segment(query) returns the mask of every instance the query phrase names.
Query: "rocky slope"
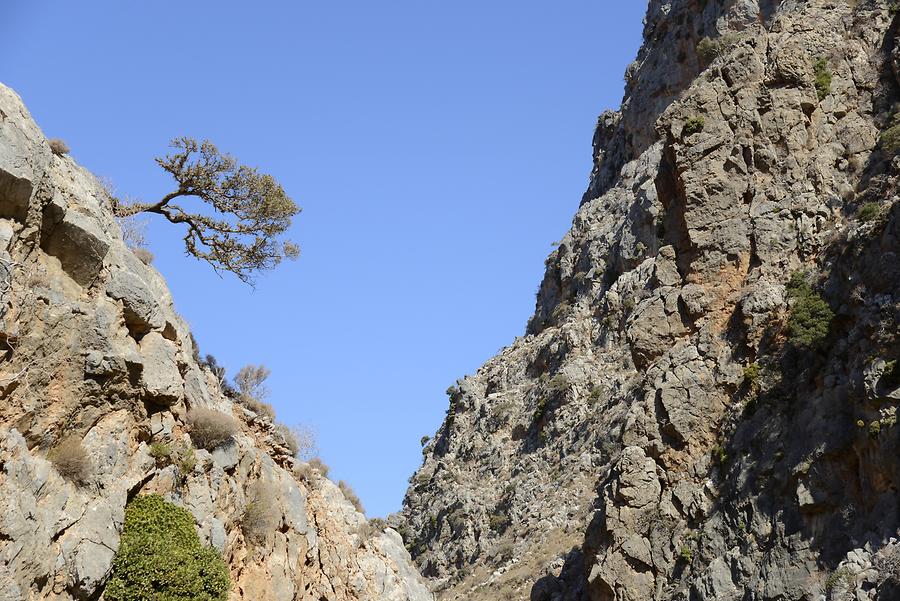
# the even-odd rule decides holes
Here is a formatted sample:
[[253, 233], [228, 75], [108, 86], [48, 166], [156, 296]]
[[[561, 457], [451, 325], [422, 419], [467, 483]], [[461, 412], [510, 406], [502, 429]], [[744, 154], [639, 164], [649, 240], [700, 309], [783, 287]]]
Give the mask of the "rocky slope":
[[[212, 370], [198, 361], [196, 346], [184, 321], [175, 313], [171, 297], [161, 276], [127, 249], [112, 213], [110, 197], [96, 179], [66, 156], [56, 156], [15, 93], [0, 84], [0, 438], [0, 600], [9, 601], [28, 599], [100, 599], [119, 540], [126, 502], [137, 494], [157, 493], [191, 511], [202, 540], [224, 554], [231, 573], [231, 600], [369, 600], [422, 601], [431, 599], [396, 532], [368, 525], [335, 485], [292, 457], [270, 420], [225, 397]], [[150, 444], [190, 445], [185, 413], [195, 407], [215, 408], [236, 418], [240, 429], [229, 443], [211, 452], [196, 450], [196, 464], [166, 465], [150, 455]], [[51, 456], [62, 440], [81, 439], [90, 467], [79, 483], [63, 476]], [[259, 540], [250, 541], [240, 523], [262, 482], [268, 491], [266, 514], [275, 521]]]
[[424, 451], [396, 524], [441, 599], [562, 601], [899, 599], [900, 516], [897, 408], [900, 401], [898, 318], [900, 299], [899, 129], [894, 129], [900, 67], [896, 3], [879, 0], [649, 0], [641, 51], [627, 71], [622, 109], [601, 115], [594, 137], [594, 170], [571, 229], [550, 257], [527, 333], [450, 390], [448, 417]]

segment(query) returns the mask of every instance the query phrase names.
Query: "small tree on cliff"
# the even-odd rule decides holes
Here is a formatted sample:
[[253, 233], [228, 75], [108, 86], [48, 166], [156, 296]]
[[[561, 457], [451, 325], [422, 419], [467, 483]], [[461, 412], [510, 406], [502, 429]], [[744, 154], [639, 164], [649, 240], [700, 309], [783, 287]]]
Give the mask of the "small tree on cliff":
[[[173, 224], [186, 224], [187, 230], [184, 239], [186, 253], [209, 263], [217, 271], [229, 271], [246, 283], [251, 283], [254, 272], [273, 268], [286, 258], [295, 259], [299, 254], [299, 247], [292, 242], [279, 240], [289, 227], [292, 219], [300, 210], [274, 178], [253, 168], [238, 164], [234, 158], [221, 152], [209, 141], [197, 142], [194, 138], [182, 137], [171, 141], [172, 153], [155, 159], [157, 163], [173, 176], [179, 186], [156, 202], [116, 203], [116, 215], [125, 218], [144, 212], [160, 214]], [[204, 212], [191, 212], [173, 201], [191, 197], [202, 200], [212, 209]]]

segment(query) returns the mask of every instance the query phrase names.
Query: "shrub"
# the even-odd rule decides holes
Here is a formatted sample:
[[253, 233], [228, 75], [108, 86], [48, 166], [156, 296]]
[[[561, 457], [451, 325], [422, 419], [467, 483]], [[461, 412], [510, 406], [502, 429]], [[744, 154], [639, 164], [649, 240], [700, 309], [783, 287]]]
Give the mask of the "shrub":
[[153, 442], [149, 448], [149, 454], [151, 458], [155, 459], [158, 465], [167, 465], [170, 463], [172, 452], [170, 445], [160, 442]]
[[316, 470], [323, 477], [327, 478], [328, 474], [330, 470], [329, 466], [322, 461], [319, 457], [312, 457], [308, 462], [309, 466]]
[[592, 404], [599, 402], [602, 396], [603, 390], [598, 386], [592, 386], [591, 391], [590, 389], [589, 399]]
[[196, 466], [196, 458], [194, 448], [187, 444], [181, 444], [176, 453], [177, 466], [183, 477], [185, 477], [192, 472], [193, 472]]
[[820, 101], [824, 99], [830, 92], [832, 80], [832, 75], [828, 67], [827, 59], [823, 58], [816, 60], [813, 66], [814, 80], [814, 86], [816, 90], [817, 96]]
[[688, 564], [692, 563], [692, 551], [687, 545], [683, 545], [679, 551], [679, 555], [678, 556], [680, 560]]
[[881, 423], [877, 420], [873, 420], [869, 425], [868, 430], [870, 435], [874, 437], [879, 436], [881, 429]]
[[867, 202], [860, 207], [857, 214], [857, 220], [863, 223], [867, 223], [876, 219], [880, 216], [881, 210], [880, 205], [875, 202]]
[[880, 137], [880, 143], [883, 150], [891, 154], [894, 154], [900, 151], [900, 123], [896, 123], [883, 131]]
[[264, 365], [246, 365], [239, 370], [234, 379], [234, 382], [241, 394], [253, 397], [258, 400], [262, 400], [268, 397], [269, 391], [265, 384], [266, 379], [271, 375], [271, 371]]
[[207, 408], [197, 407], [188, 413], [187, 420], [190, 426], [190, 437], [198, 447], [208, 450], [212, 450], [230, 440], [237, 430], [237, 424], [234, 418], [221, 412]]
[[701, 132], [704, 128], [705, 120], [702, 116], [695, 116], [689, 118], [685, 123], [682, 130], [683, 136], [689, 136], [693, 134]]
[[726, 33], [716, 38], [706, 37], [700, 40], [696, 47], [696, 51], [698, 59], [703, 68], [708, 65], [731, 48], [738, 40], [738, 34], [734, 33]]
[[811, 288], [802, 273], [794, 273], [787, 287], [788, 294], [794, 301], [788, 321], [788, 333], [790, 341], [798, 347], [810, 349], [819, 348], [827, 337], [834, 314], [830, 307], [823, 297]]
[[243, 405], [258, 415], [269, 419], [270, 421], [275, 419], [276, 413], [272, 405], [268, 403], [246, 395], [241, 395], [239, 399]]
[[66, 143], [61, 139], [57, 138], [52, 139], [48, 140], [49, 147], [54, 155], [61, 156], [69, 153], [70, 150]]
[[349, 484], [343, 480], [339, 480], [338, 486], [344, 496], [354, 507], [359, 513], [365, 514], [365, 510], [358, 496]]
[[196, 533], [193, 518], [187, 510], [165, 501], [158, 495], [137, 496], [126, 508], [124, 528], [118, 550], [113, 560], [111, 576], [105, 589], [104, 598], [109, 601], [226, 601], [230, 586], [229, 570], [221, 556], [214, 549], [203, 547]]
[[424, 435], [420, 440], [420, 444], [423, 448], [431, 439], [432, 438], [428, 435]]
[[492, 514], [489, 518], [489, 525], [492, 530], [499, 533], [503, 532], [509, 527], [510, 519], [506, 514], [499, 512]]
[[131, 250], [145, 265], [149, 265], [153, 263], [155, 257], [151, 251], [146, 248], [139, 247]]
[[89, 457], [80, 438], [72, 435], [63, 440], [48, 453], [48, 458], [61, 476], [77, 483], [85, 483], [91, 475], [92, 469]]
[[746, 366], [743, 371], [742, 382], [752, 390], [756, 390], [758, 387], [761, 374], [761, 368], [759, 364], [754, 362]]
[[570, 382], [568, 377], [565, 374], [561, 373], [554, 376], [549, 380], [548, 387], [549, 390], [554, 393], [561, 393], [567, 391], [570, 387]]
[[268, 535], [276, 530], [280, 517], [272, 510], [276, 506], [274, 485], [264, 481], [258, 481], [254, 486], [240, 521], [242, 531], [248, 542], [256, 544], [264, 543]]
[[316, 434], [311, 428], [302, 425], [298, 425], [291, 427], [279, 423], [275, 425], [275, 429], [282, 438], [293, 456], [303, 460], [307, 460], [311, 458], [316, 454], [317, 450]]

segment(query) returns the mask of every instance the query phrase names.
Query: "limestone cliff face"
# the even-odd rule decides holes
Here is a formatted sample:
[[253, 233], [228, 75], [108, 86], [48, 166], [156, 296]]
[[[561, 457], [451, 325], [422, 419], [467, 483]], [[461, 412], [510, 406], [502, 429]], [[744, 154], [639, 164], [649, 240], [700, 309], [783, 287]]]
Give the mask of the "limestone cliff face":
[[[527, 333], [451, 390], [447, 419], [423, 451], [424, 463], [411, 480], [402, 514], [396, 521], [420, 567], [443, 599], [562, 601], [900, 599], [897, 532], [900, 522], [897, 406], [900, 401], [898, 318], [900, 307], [900, 212], [896, 201], [900, 163], [887, 135], [899, 97], [896, 7], [882, 0], [649, 0], [642, 50], [627, 72], [622, 110], [601, 115], [594, 138], [594, 170], [571, 229], [550, 257]], [[806, 348], [790, 325], [804, 309], [786, 285], [799, 271], [835, 312], [822, 345]]]
[[[368, 600], [423, 601], [432, 599], [395, 531], [374, 531], [335, 486], [292, 457], [270, 421], [225, 397], [213, 372], [198, 362], [194, 342], [184, 321], [175, 312], [164, 279], [127, 249], [111, 211], [110, 200], [95, 178], [67, 157], [56, 156], [15, 93], [0, 84], [0, 364], [0, 599], [7, 601], [30, 599], [100, 599], [119, 540], [126, 502], [135, 495], [155, 492], [191, 511], [202, 539], [223, 553], [232, 573], [232, 600]], [[187, 443], [186, 410], [198, 407], [213, 408], [234, 416], [241, 427], [232, 442], [211, 453], [198, 449], [194, 468], [163, 467], [148, 453], [151, 442]], [[261, 541], [247, 542], [240, 521], [258, 481], [265, 481], [274, 494], [267, 512], [275, 518], [275, 527]], [[81, 484], [62, 477], [47, 456], [59, 441], [71, 436], [82, 439], [92, 469]]]

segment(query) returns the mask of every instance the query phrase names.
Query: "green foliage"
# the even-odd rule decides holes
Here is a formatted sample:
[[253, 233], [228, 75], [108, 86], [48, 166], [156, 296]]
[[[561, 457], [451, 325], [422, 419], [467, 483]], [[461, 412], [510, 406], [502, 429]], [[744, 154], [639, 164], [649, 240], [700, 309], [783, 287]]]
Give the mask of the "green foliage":
[[420, 445], [424, 447], [431, 439], [432, 438], [428, 435], [424, 435], [420, 440]]
[[790, 342], [800, 348], [813, 349], [820, 348], [827, 337], [834, 314], [830, 307], [823, 297], [813, 289], [806, 280], [805, 274], [799, 272], [793, 274], [787, 287], [788, 295], [794, 301], [788, 321], [788, 333]]
[[685, 123], [682, 130], [682, 135], [686, 137], [702, 131], [705, 125], [705, 119], [701, 116], [695, 116], [688, 119]]
[[593, 386], [590, 391], [589, 399], [592, 404], [599, 402], [602, 396], [602, 389], [597, 386]]
[[[895, 123], [883, 131], [880, 137], [880, 145], [884, 151], [890, 154], [896, 154], [900, 149], [900, 123]], [[894, 119], [896, 122], [896, 115]]]
[[879, 436], [881, 429], [881, 423], [877, 420], [873, 420], [869, 425], [868, 430], [870, 435], [874, 437]]
[[881, 208], [879, 204], [875, 202], [867, 202], [860, 207], [857, 214], [857, 220], [863, 223], [867, 223], [876, 219], [880, 216]]
[[832, 80], [832, 75], [829, 69], [827, 60], [824, 58], [820, 58], [813, 64], [814, 84], [818, 99], [821, 101], [830, 93]]
[[177, 466], [182, 476], [185, 477], [195, 469], [197, 463], [194, 448], [186, 443], [180, 446], [177, 452]]
[[112, 572], [103, 597], [108, 601], [225, 601], [228, 595], [230, 580], [228, 568], [221, 556], [213, 549], [203, 547], [196, 533], [193, 518], [188, 511], [165, 501], [158, 494], [136, 497], [126, 508], [124, 529], [120, 545], [112, 564]]
[[568, 377], [565, 374], [562, 373], [554, 375], [549, 381], [548, 386], [549, 391], [558, 394], [567, 391], [570, 387], [570, 382]]
[[727, 453], [723, 447], [717, 444], [711, 451], [713, 459], [721, 466], [725, 466], [727, 462], [728, 458]]
[[693, 555], [691, 549], [687, 545], [683, 545], [679, 551], [678, 558], [682, 561], [688, 564], [692, 562]]
[[[299, 248], [292, 242], [278, 240], [290, 227], [292, 219], [300, 210], [271, 175], [260, 173], [257, 169], [240, 164], [230, 155], [222, 153], [209, 141], [200, 142], [187, 136], [171, 141], [173, 153], [156, 159], [157, 163], [175, 179], [178, 187], [156, 202], [127, 204], [116, 202], [116, 214], [120, 217], [128, 217], [143, 212], [159, 214], [174, 224], [187, 226], [184, 242], [187, 254], [207, 262], [216, 270], [233, 272], [242, 282], [251, 283], [254, 272], [273, 268], [286, 258], [293, 259], [299, 255]], [[198, 199], [207, 204], [209, 210], [192, 212], [173, 201], [187, 198]]]
[[743, 383], [752, 390], [756, 390], [759, 386], [759, 382], [761, 375], [761, 366], [755, 362], [746, 366], [743, 371]]
[[507, 529], [510, 523], [509, 517], [505, 513], [497, 512], [489, 516], [489, 524], [491, 529], [496, 532], [501, 533]]
[[699, 63], [703, 67], [707, 66], [720, 56], [726, 53], [738, 40], [738, 35], [734, 33], [727, 33], [715, 38], [705, 37], [699, 41], [696, 47], [696, 51]]
[[825, 589], [826, 593], [831, 593], [838, 584], [842, 582], [849, 587], [854, 581], [853, 575], [847, 567], [842, 567], [831, 574], [825, 582]]
[[542, 397], [538, 402], [535, 409], [533, 416], [533, 421], [536, 423], [540, 422], [545, 416], [549, 408], [549, 403], [546, 397]]
[[168, 464], [172, 454], [172, 450], [169, 444], [158, 442], [153, 442], [149, 448], [149, 455], [156, 460], [157, 464]]

